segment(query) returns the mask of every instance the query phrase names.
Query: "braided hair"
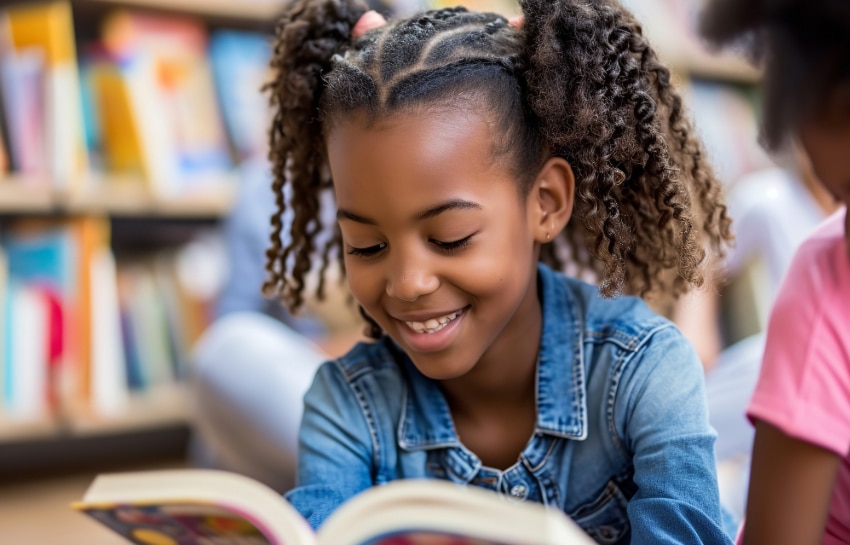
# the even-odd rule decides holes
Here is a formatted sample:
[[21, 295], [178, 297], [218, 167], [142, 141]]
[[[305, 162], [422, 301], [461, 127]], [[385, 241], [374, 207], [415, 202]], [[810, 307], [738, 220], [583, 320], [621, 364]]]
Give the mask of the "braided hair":
[[[668, 293], [676, 296], [702, 283], [701, 267], [707, 251], [719, 256], [731, 238], [730, 223], [719, 182], [715, 178], [670, 81], [670, 74], [649, 46], [633, 16], [613, 0], [523, 0], [524, 27], [519, 31], [500, 15], [453, 8], [430, 11], [386, 24], [352, 41], [350, 31], [367, 8], [360, 0], [295, 0], [278, 22], [272, 66], [278, 76], [270, 86], [274, 116], [269, 139], [277, 206], [267, 258], [266, 293], [280, 295], [294, 312], [303, 303], [304, 279], [317, 252], [322, 258], [317, 295], [321, 299], [325, 272], [339, 254], [341, 239], [338, 229], [323, 248], [316, 248], [321, 195], [332, 188], [323, 135], [336, 123], [362, 113], [370, 122], [418, 107], [468, 102], [487, 109], [497, 123], [495, 151], [516, 176], [522, 192], [528, 192], [536, 173], [550, 155], [562, 157], [572, 166], [576, 181], [573, 219], [557, 239], [541, 248], [541, 261], [562, 270], [566, 260], [597, 278], [602, 295]], [[290, 242], [281, 243], [282, 215], [288, 206], [292, 214]]]

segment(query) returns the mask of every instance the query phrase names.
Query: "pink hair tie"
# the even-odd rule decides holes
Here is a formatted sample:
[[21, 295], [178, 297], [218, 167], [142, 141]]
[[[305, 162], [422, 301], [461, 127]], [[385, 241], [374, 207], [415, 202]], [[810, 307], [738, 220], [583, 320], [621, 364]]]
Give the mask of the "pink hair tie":
[[352, 37], [356, 39], [360, 37], [370, 30], [385, 25], [387, 22], [383, 16], [376, 11], [370, 10], [363, 14], [352, 29]]

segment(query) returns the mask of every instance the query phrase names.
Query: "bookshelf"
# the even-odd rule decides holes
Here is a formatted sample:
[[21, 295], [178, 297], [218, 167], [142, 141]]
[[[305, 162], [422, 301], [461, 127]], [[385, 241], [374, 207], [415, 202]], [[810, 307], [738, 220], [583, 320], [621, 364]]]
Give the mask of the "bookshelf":
[[[33, 162], [38, 171], [24, 172], [18, 157], [13, 156], [10, 141], [15, 135], [8, 106], [0, 101], [4, 154], [12, 168], [0, 169], [0, 312], [2, 317], [12, 289], [37, 278], [21, 277], [21, 254], [13, 251], [20, 229], [43, 229], [41, 239], [75, 245], [70, 250], [50, 248], [54, 255], [85, 255], [90, 268], [68, 261], [52, 268], [87, 277], [88, 287], [69, 290], [74, 303], [62, 307], [62, 326], [45, 326], [50, 332], [61, 331], [65, 350], [78, 350], [70, 345], [91, 343], [90, 354], [59, 362], [60, 373], [85, 373], [71, 382], [87, 381], [105, 363], [113, 368], [110, 388], [126, 379], [118, 404], [98, 404], [95, 393], [66, 392], [50, 377], [47, 388], [66, 393], [37, 410], [21, 410], [9, 396], [4, 329], [10, 331], [0, 317], [0, 476], [28, 470], [40, 471], [80, 465], [94, 465], [185, 451], [193, 417], [184, 380], [190, 347], [210, 318], [211, 301], [185, 289], [187, 258], [179, 253], [211, 233], [234, 204], [241, 159], [249, 156], [226, 116], [221, 80], [213, 67], [213, 39], [218, 34], [229, 47], [241, 35], [254, 34], [251, 54], [238, 59], [243, 64], [256, 60], [257, 42], [266, 40], [284, 0], [266, 1], [183, 0], [75, 0], [38, 3], [21, 0], [0, 0], [2, 17], [19, 7], [51, 6], [52, 23], [43, 27], [55, 30], [57, 21], [68, 29], [39, 44], [50, 52], [44, 58], [70, 58], [80, 79], [73, 81], [82, 98], [91, 81], [84, 78], [102, 51], [87, 45], [98, 40], [113, 13], [139, 15], [143, 30], [153, 20], [155, 29], [171, 33], [177, 43], [191, 43], [201, 36], [210, 49], [187, 49], [186, 57], [168, 58], [172, 65], [195, 70], [201, 60], [207, 72], [193, 72], [193, 78], [206, 77], [208, 94], [181, 103], [183, 108], [215, 103], [215, 115], [183, 115], [187, 119], [215, 119], [216, 125], [181, 126], [180, 138], [221, 134], [215, 152], [227, 160], [214, 160], [216, 170], [192, 172], [184, 184], [174, 185], [176, 167], [162, 169], [163, 145], [144, 150], [160, 164], [114, 171], [106, 126], [84, 137], [88, 159], [82, 169], [57, 171], [55, 151], [64, 143], [49, 140], [40, 148], [46, 159]], [[128, 335], [124, 321], [149, 320], [152, 312], [158, 312], [159, 352], [146, 351], [149, 361], [130, 363], [127, 347], [114, 339]], [[73, 127], [47, 117], [66, 111], [46, 94], [37, 94], [44, 102], [43, 139], [54, 133], [71, 134]], [[165, 123], [179, 117], [175, 111], [159, 107], [138, 116], [143, 122], [161, 116], [153, 134], [162, 140]], [[105, 122], [102, 109], [93, 116], [83, 108], [81, 117], [86, 124]], [[251, 78], [230, 76], [231, 83], [260, 89]], [[150, 345], [141, 325], [130, 333], [146, 340], [136, 345]], [[246, 119], [250, 113], [244, 102], [233, 108]], [[95, 318], [108, 302], [112, 318]], [[198, 165], [191, 160], [165, 155], [176, 163]], [[82, 299], [92, 298], [92, 306], [81, 315]], [[76, 240], [81, 229], [97, 240]], [[91, 320], [93, 336], [78, 324]], [[10, 272], [17, 268], [14, 288], [7, 280]], [[71, 151], [67, 148], [63, 165], [68, 168]], [[97, 328], [112, 321], [109, 333]], [[141, 308], [155, 298], [158, 307]], [[20, 323], [13, 305], [12, 323]], [[86, 106], [104, 108], [99, 100]], [[69, 56], [68, 37], [75, 42]], [[49, 72], [53, 67], [49, 63], [39, 69]], [[195, 157], [213, 158], [212, 151]], [[177, 319], [175, 308], [181, 308], [184, 314]], [[165, 139], [171, 145], [185, 140]], [[67, 81], [56, 88], [68, 90]], [[0, 100], [8, 100], [5, 87]], [[139, 364], [152, 368], [138, 371]], [[58, 365], [52, 358], [45, 365]], [[21, 337], [13, 331], [14, 343]]]

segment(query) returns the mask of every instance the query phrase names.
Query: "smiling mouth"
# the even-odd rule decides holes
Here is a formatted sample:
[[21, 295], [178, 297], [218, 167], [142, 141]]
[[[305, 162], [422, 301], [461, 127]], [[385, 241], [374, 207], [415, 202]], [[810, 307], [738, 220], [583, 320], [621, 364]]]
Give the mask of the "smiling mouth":
[[463, 310], [459, 310], [449, 314], [435, 318], [430, 319], [424, 322], [404, 321], [408, 328], [417, 333], [433, 334], [445, 327], [463, 313]]

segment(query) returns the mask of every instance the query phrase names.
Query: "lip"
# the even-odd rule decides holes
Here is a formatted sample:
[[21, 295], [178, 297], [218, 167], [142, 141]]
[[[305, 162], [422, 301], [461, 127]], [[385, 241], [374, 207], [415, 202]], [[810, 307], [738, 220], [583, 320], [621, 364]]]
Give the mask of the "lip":
[[[467, 306], [461, 309], [440, 313], [431, 312], [406, 314], [402, 317], [394, 316], [397, 322], [397, 327], [404, 342], [413, 350], [421, 353], [438, 352], [447, 348], [451, 343], [457, 334], [459, 327], [466, 317], [469, 307]], [[410, 329], [404, 322], [409, 321], [422, 322], [458, 311], [458, 316], [441, 329], [433, 333], [418, 333]]]

